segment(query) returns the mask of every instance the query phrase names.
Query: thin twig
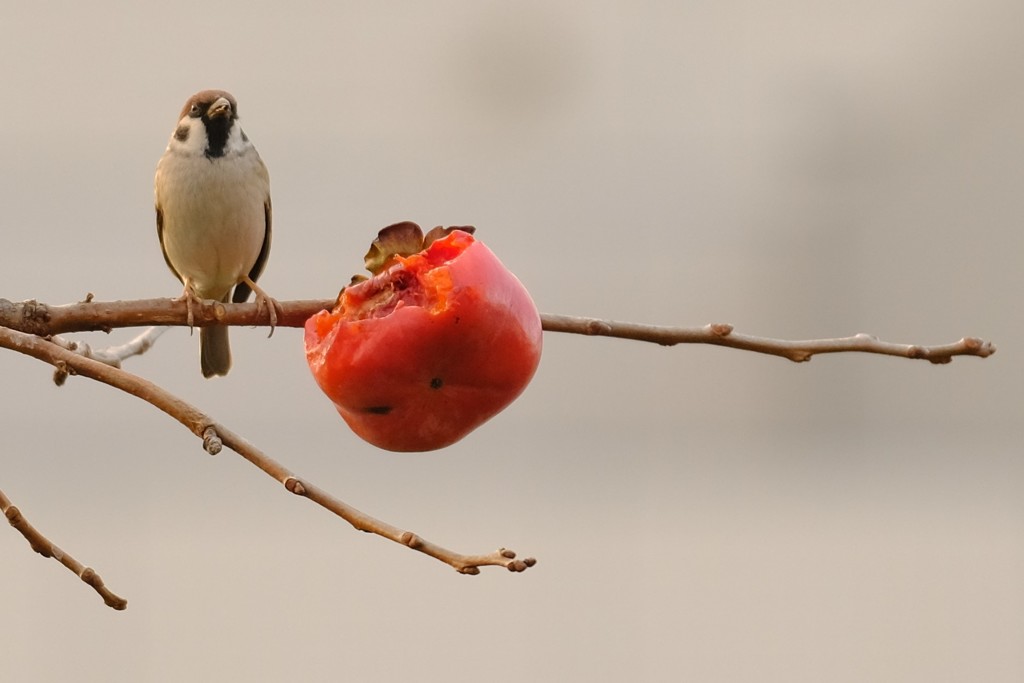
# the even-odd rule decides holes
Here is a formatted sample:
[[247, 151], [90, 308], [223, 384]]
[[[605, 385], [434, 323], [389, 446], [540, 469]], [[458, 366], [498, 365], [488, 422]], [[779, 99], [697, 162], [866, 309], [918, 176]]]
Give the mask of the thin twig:
[[544, 331], [613, 337], [648, 342], [669, 346], [683, 343], [716, 345], [779, 356], [797, 362], [807, 362], [816, 354], [847, 352], [862, 352], [928, 360], [937, 364], [949, 363], [954, 356], [968, 356], [987, 357], [996, 352], [993, 343], [970, 336], [953, 343], [930, 346], [884, 342], [874, 336], [863, 333], [841, 338], [806, 340], [783, 340], [735, 333], [731, 324], [716, 323], [697, 328], [667, 327], [562, 315], [543, 315], [542, 319]]
[[421, 552], [448, 564], [461, 573], [477, 574], [481, 566], [501, 566], [518, 573], [535, 564], [534, 558], [517, 559], [514, 552], [502, 548], [492, 553], [477, 555], [464, 555], [447, 549], [357, 510], [307, 481], [301, 479], [240, 436], [216, 422], [198, 409], [155, 384], [135, 375], [66, 350], [40, 337], [0, 327], [0, 346], [26, 354], [75, 374], [91, 378], [143, 399], [175, 419], [203, 440], [204, 450], [214, 455], [226, 446], [284, 485], [288, 491], [306, 498], [333, 512], [359, 530], [373, 533]]
[[0, 490], [0, 509], [13, 527], [26, 538], [32, 549], [44, 557], [55, 559], [75, 574], [96, 591], [107, 605], [116, 610], [124, 610], [127, 605], [127, 600], [116, 595], [107, 588], [99, 574], [90, 567], [85, 566], [70, 555], [63, 551], [34, 527], [4, 493]]
[[[151, 326], [126, 343], [95, 350], [91, 345], [83, 341], [67, 339], [56, 335], [52, 336], [48, 339], [55, 344], [67, 350], [114, 367], [120, 368], [123, 361], [134, 356], [141, 355], [151, 348], [159, 337], [170, 328], [165, 326], [161, 327]], [[56, 384], [62, 385], [68, 376], [63, 369], [56, 369], [54, 379]]]
[[[988, 357], [996, 351], [993, 343], [973, 337], [966, 337], [956, 342], [931, 346], [886, 342], [866, 334], [830, 339], [790, 341], [735, 333], [730, 324], [717, 323], [694, 328], [641, 324], [563, 315], [541, 314], [542, 324], [545, 331], [620, 338], [666, 345], [684, 344], [710, 344], [783, 357], [798, 362], [806, 361], [816, 354], [847, 352], [872, 353], [928, 360], [934, 363], [947, 363], [955, 356]], [[184, 302], [168, 299], [104, 302], [89, 301], [75, 304], [52, 306], [32, 301], [15, 303], [0, 298], [0, 326], [44, 336], [76, 331], [99, 330], [148, 325], [187, 325], [187, 311]], [[255, 303], [239, 304], [204, 302], [203, 306], [194, 308], [196, 325], [266, 325], [265, 316], [260, 316]], [[281, 327], [301, 327], [311, 315], [333, 306], [334, 300], [281, 301], [277, 325]]]

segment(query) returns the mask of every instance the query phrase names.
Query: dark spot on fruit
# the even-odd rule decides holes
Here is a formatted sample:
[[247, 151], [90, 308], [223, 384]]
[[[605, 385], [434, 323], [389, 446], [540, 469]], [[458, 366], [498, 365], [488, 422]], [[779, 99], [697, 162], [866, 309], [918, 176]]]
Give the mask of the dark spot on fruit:
[[371, 406], [364, 409], [365, 412], [372, 414], [382, 415], [386, 415], [390, 413], [392, 409], [392, 406], [385, 405], [381, 406]]
[[399, 270], [394, 273], [391, 280], [393, 288], [397, 291], [401, 291], [407, 289], [412, 283], [413, 276], [405, 270]]
[[430, 380], [430, 387], [433, 389], [440, 389], [443, 385], [443, 379], [439, 377], [435, 377]]

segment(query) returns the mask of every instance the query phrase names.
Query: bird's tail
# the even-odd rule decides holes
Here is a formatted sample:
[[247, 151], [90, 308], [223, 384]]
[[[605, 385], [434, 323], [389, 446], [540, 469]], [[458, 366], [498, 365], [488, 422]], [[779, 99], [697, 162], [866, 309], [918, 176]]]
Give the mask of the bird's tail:
[[[231, 356], [228, 332], [229, 328], [225, 326], [209, 326], [200, 328], [201, 367], [204, 377], [209, 378], [213, 376], [223, 376], [227, 374], [231, 366]], [[229, 295], [225, 295], [222, 300], [227, 303]]]
[[201, 366], [203, 375], [208, 378], [217, 375], [226, 375], [231, 367], [231, 356], [228, 333], [229, 329], [227, 326], [211, 326], [200, 328]]

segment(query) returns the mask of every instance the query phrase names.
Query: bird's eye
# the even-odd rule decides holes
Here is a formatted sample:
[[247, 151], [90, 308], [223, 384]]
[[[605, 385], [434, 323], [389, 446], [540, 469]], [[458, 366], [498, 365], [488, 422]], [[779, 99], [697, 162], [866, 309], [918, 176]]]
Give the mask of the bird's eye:
[[198, 118], [201, 114], [201, 108], [198, 103], [193, 103], [189, 110], [189, 116], [193, 118]]

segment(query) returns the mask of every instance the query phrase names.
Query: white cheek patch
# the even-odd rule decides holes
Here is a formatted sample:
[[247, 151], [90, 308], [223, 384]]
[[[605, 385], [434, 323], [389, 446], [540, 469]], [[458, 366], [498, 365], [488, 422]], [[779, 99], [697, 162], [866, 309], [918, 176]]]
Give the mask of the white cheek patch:
[[203, 155], [207, 147], [207, 137], [205, 128], [200, 119], [185, 117], [179, 123], [171, 137], [167, 149], [186, 155]]
[[225, 156], [232, 156], [241, 154], [253, 148], [253, 146], [236, 121], [231, 128], [225, 150]]

